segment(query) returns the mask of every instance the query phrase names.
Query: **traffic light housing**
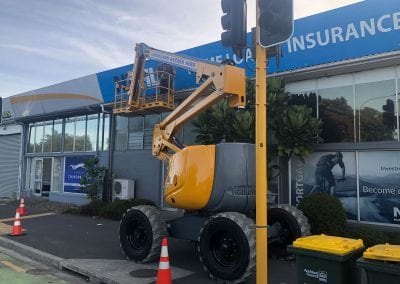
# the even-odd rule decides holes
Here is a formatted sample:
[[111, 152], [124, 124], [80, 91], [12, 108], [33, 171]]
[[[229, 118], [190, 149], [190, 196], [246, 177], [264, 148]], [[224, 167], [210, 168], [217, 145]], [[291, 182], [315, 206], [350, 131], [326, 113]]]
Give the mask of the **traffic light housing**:
[[257, 25], [259, 28], [259, 42], [261, 46], [266, 48], [283, 42], [287, 40], [292, 35], [293, 31], [293, 0], [257, 0], [259, 12], [258, 14]]
[[397, 123], [395, 113], [395, 108], [394, 101], [390, 99], [386, 99], [386, 104], [382, 106], [383, 112], [382, 119], [383, 125], [384, 125], [389, 129], [394, 130]]
[[241, 58], [243, 57], [243, 49], [246, 48], [247, 24], [247, 9], [246, 0], [221, 0], [221, 7], [224, 14], [221, 18], [221, 23], [223, 31], [224, 30], [221, 34], [221, 41], [223, 46], [227, 47], [231, 47], [234, 53]]

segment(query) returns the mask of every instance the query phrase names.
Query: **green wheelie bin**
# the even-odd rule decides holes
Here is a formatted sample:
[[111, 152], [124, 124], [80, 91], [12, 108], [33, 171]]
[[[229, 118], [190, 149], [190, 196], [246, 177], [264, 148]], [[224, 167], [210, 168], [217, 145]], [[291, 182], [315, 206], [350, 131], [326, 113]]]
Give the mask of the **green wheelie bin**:
[[294, 245], [288, 246], [288, 251], [296, 254], [297, 283], [306, 284], [320, 283], [337, 284], [356, 284], [360, 283], [360, 273], [355, 261], [361, 257], [364, 247], [362, 240], [358, 240], [332, 236], [323, 235], [316, 235], [300, 238], [293, 242]]
[[400, 245], [381, 244], [369, 248], [364, 252], [363, 257], [357, 260], [357, 265], [365, 270], [367, 277], [367, 284], [396, 284], [400, 283]]

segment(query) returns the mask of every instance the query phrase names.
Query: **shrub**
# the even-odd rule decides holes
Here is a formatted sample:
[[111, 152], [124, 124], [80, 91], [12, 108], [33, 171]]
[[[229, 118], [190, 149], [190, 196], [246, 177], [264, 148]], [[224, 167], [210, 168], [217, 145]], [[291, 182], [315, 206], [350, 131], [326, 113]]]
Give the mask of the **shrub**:
[[77, 213], [81, 215], [98, 216], [100, 215], [101, 210], [106, 204], [104, 201], [100, 200], [92, 200], [91, 202], [82, 206], [80, 206]]
[[97, 216], [109, 219], [117, 220], [121, 219], [123, 214], [129, 209], [135, 206], [142, 205], [150, 205], [154, 206], [153, 202], [143, 199], [132, 199], [128, 200], [115, 200], [111, 203], [106, 203], [101, 200], [93, 200], [89, 203], [78, 208], [71, 208], [63, 212], [69, 214], [73, 214], [93, 216]]
[[150, 201], [141, 199], [132, 199], [128, 200], [116, 200], [111, 203], [108, 204], [102, 208], [100, 212], [100, 216], [104, 218], [116, 220], [120, 220], [125, 212], [129, 209], [135, 206], [142, 205], [154, 205], [154, 203]]
[[391, 239], [389, 234], [378, 230], [367, 227], [360, 227], [358, 228], [350, 231], [346, 233], [346, 236], [350, 238], [357, 239], [361, 239], [364, 241], [364, 245], [366, 248], [379, 244], [391, 243]]
[[338, 236], [343, 235], [345, 230], [346, 224], [346, 213], [340, 201], [336, 197], [329, 195], [325, 193], [316, 193], [305, 197], [300, 203], [299, 208], [304, 214], [307, 217], [311, 227], [311, 232], [314, 234], [324, 234]]

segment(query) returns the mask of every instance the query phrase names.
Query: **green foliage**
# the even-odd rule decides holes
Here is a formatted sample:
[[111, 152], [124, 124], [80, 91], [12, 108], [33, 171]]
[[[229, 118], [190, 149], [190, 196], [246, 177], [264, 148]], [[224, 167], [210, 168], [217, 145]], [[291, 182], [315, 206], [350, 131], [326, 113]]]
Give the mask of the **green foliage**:
[[391, 238], [390, 234], [371, 228], [367, 227], [361, 227], [351, 231], [346, 232], [345, 236], [350, 238], [357, 239], [362, 239], [364, 242], [364, 246], [366, 247], [370, 247], [379, 244], [391, 243], [392, 238]]
[[312, 110], [304, 105], [299, 106], [295, 105], [289, 106], [283, 110], [282, 115], [278, 117], [278, 125], [281, 125], [275, 131], [275, 135], [279, 142], [278, 149], [280, 156], [286, 156], [290, 158], [293, 153], [296, 156], [301, 160], [306, 156], [312, 152], [312, 146], [317, 140], [322, 125], [321, 121], [312, 117], [311, 114]]
[[153, 205], [155, 204], [151, 202], [146, 200], [140, 199], [132, 199], [130, 200], [116, 200], [111, 203], [108, 204], [103, 207], [100, 212], [100, 217], [107, 218], [107, 219], [120, 220], [125, 212], [129, 209], [135, 206], [142, 205]]
[[[312, 116], [312, 110], [306, 106], [289, 105], [289, 96], [284, 90], [284, 86], [283, 81], [275, 79], [268, 79], [268, 126], [269, 136], [275, 136], [278, 140], [277, 154], [290, 158], [293, 153], [302, 160], [304, 156], [308, 155], [312, 149], [311, 145], [317, 142], [322, 125], [321, 121]], [[254, 143], [255, 139], [255, 89], [253, 81], [247, 80], [246, 87], [247, 104], [245, 110], [229, 108], [226, 100], [219, 103], [197, 117], [193, 120], [194, 130], [197, 133], [196, 142], [204, 144], [216, 144], [222, 142], [239, 142]]]
[[299, 209], [303, 212], [303, 214], [307, 217], [311, 227], [311, 232], [314, 234], [324, 234], [338, 236], [343, 236], [346, 226], [346, 214], [345, 210], [340, 202], [338, 198], [325, 193], [317, 193], [305, 196], [299, 205]]
[[71, 214], [83, 215], [92, 216], [97, 216], [102, 217], [108, 219], [116, 220], [120, 220], [125, 212], [129, 209], [135, 206], [142, 205], [150, 205], [154, 206], [153, 202], [143, 199], [132, 199], [128, 200], [115, 200], [111, 203], [107, 203], [101, 200], [93, 200], [89, 203], [76, 208], [66, 210], [64, 213]]
[[[80, 215], [97, 216], [101, 215], [100, 214], [101, 209], [107, 204], [104, 201], [100, 200], [93, 200], [89, 203], [81, 206], [73, 213]], [[72, 212], [68, 212], [66, 213], [70, 213]]]
[[85, 174], [81, 179], [80, 183], [82, 188], [86, 189], [87, 193], [87, 198], [88, 198], [92, 200], [97, 200], [99, 196], [99, 188], [102, 182], [102, 181], [106, 168], [98, 165], [99, 161], [100, 160], [96, 157], [89, 157], [85, 162]]

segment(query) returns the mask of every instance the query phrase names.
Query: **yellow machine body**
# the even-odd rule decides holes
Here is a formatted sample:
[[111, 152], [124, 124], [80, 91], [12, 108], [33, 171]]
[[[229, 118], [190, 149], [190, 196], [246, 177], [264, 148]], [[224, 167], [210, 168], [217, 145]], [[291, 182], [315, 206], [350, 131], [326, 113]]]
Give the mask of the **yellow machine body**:
[[174, 154], [169, 161], [169, 165], [168, 174], [166, 178], [164, 196], [165, 200], [171, 207], [184, 209], [187, 210], [199, 210], [206, 206], [210, 199], [213, 187], [215, 167], [215, 145], [198, 145], [196, 146], [188, 146], [182, 150]]

